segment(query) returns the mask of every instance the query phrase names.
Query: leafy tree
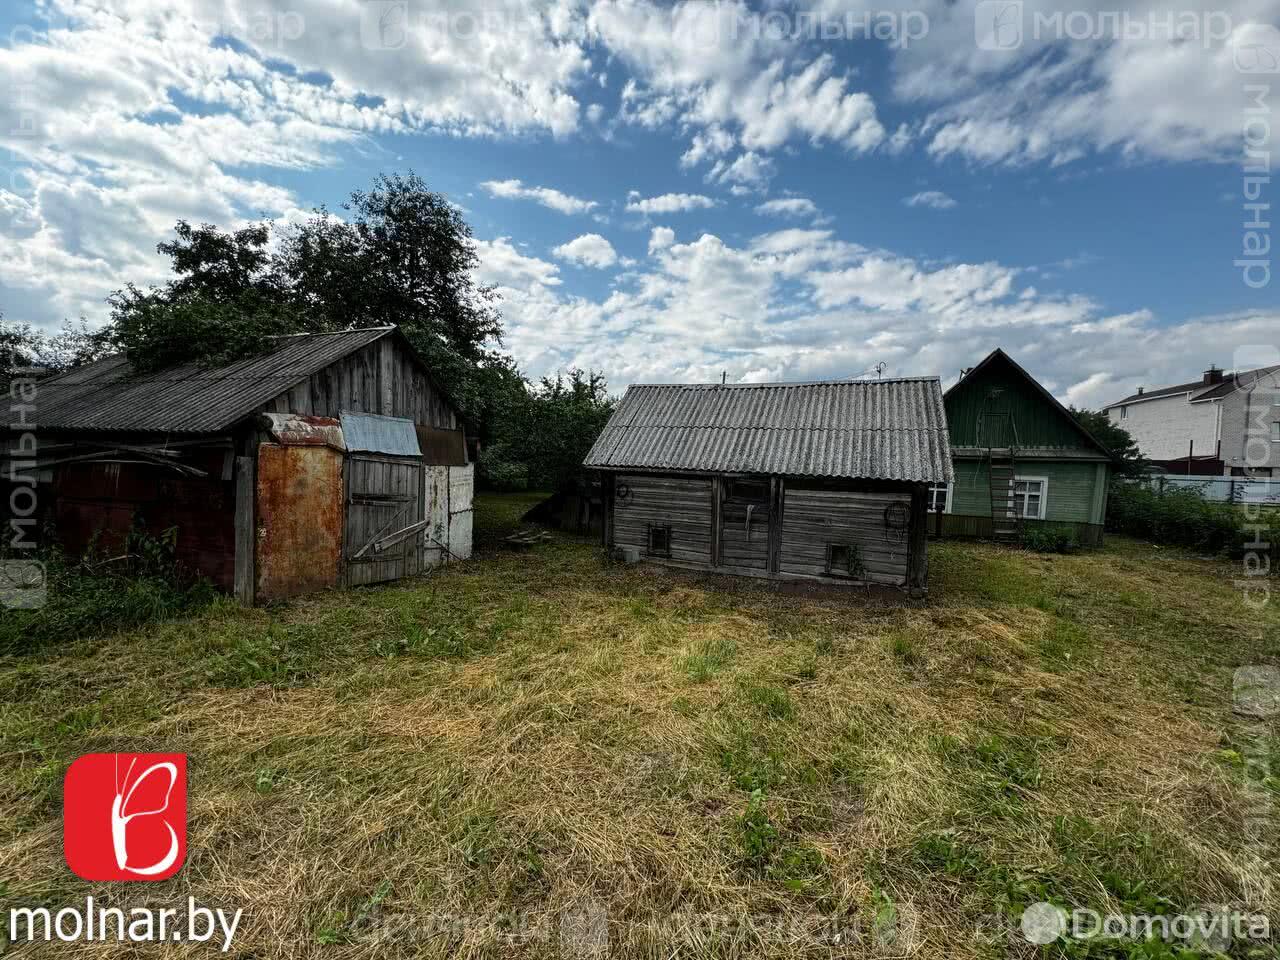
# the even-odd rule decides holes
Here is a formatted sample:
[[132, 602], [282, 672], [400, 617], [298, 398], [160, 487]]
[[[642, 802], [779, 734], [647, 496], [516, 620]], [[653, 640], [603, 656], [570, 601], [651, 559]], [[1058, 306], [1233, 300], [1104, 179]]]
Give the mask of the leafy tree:
[[9, 384], [16, 370], [36, 369], [41, 372], [37, 376], [48, 376], [99, 358], [111, 351], [110, 344], [102, 331], [92, 329], [84, 319], [75, 322], [66, 321], [58, 334], [49, 335], [32, 327], [30, 323], [7, 321], [0, 314], [0, 390], [7, 397]]
[[495, 420], [498, 427], [492, 444], [485, 449], [480, 464], [482, 479], [498, 487], [530, 487], [536, 489], [561, 489], [572, 485], [582, 473], [580, 465], [615, 408], [615, 400], [609, 395], [605, 378], [599, 374], [573, 369], [567, 375], [541, 379], [537, 385], [523, 390]]
[[1118, 461], [1116, 471], [1119, 476], [1137, 476], [1142, 474], [1146, 463], [1140, 452], [1137, 444], [1127, 430], [1112, 422], [1105, 411], [1095, 411], [1083, 408], [1069, 407], [1070, 412], [1085, 429], [1117, 457]]

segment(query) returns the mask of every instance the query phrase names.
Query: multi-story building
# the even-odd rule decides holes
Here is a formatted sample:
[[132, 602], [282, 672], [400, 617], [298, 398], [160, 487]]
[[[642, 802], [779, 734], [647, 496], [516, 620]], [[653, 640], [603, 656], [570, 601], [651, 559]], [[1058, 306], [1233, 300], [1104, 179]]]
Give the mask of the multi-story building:
[[1280, 477], [1280, 365], [1233, 373], [1211, 366], [1198, 381], [1151, 389], [1138, 388], [1137, 392], [1104, 407], [1110, 419], [1130, 433], [1145, 458], [1175, 474]]

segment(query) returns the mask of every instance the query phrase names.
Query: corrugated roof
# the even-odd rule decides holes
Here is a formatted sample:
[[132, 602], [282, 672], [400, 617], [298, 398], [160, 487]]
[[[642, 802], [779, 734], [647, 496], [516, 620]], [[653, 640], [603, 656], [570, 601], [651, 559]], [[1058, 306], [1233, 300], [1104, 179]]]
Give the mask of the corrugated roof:
[[884, 479], [935, 483], [952, 482], [952, 466], [941, 387], [938, 378], [723, 385], [632, 385], [584, 461], [588, 468], [772, 474], [795, 476]]
[[414, 422], [409, 419], [347, 411], [341, 411], [342, 432], [347, 450], [373, 452], [396, 456], [420, 457], [421, 453]]
[[1103, 407], [1104, 410], [1121, 405], [1184, 393], [1193, 394], [1188, 400], [1195, 401], [1221, 398], [1243, 387], [1252, 386], [1258, 379], [1280, 371], [1280, 365], [1275, 365], [1237, 373], [1224, 373], [1222, 381], [1216, 384], [1205, 384], [1203, 379], [1181, 384], [1159, 388], [1145, 389], [1140, 393], [1134, 393]]
[[315, 372], [394, 331], [394, 326], [284, 337], [276, 350], [217, 368], [188, 364], [133, 378], [130, 363], [122, 356], [109, 357], [37, 384], [34, 420], [39, 429], [96, 431], [129, 431], [202, 434], [220, 432]]

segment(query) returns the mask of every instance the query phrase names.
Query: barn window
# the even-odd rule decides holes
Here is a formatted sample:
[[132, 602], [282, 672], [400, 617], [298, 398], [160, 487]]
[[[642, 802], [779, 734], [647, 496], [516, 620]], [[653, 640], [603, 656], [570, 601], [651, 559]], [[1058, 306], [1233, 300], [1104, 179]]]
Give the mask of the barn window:
[[738, 503], [763, 505], [767, 503], [769, 486], [766, 480], [756, 480], [730, 479], [728, 483], [727, 499]]
[[652, 556], [671, 557], [671, 525], [664, 525], [650, 524], [648, 528], [648, 542], [647, 553]]
[[826, 549], [826, 573], [830, 576], [860, 578], [864, 571], [858, 549], [855, 545], [850, 544], [828, 543]]

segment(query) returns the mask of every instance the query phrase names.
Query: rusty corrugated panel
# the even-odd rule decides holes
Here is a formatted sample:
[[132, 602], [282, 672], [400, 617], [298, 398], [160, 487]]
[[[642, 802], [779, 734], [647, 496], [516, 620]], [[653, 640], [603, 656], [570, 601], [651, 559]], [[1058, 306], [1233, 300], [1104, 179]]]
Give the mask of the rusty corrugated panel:
[[261, 416], [259, 420], [275, 442], [286, 445], [328, 446], [338, 450], [346, 449], [340, 420], [334, 418], [297, 414], [268, 413]]
[[339, 580], [343, 529], [343, 454], [327, 445], [292, 445], [260, 444], [258, 454], [255, 524], [256, 595], [259, 600], [279, 599], [338, 585]]
[[220, 432], [317, 371], [391, 333], [393, 327], [282, 337], [279, 346], [270, 352], [217, 368], [188, 364], [134, 378], [129, 362], [120, 357], [109, 357], [38, 384], [36, 400], [40, 428], [58, 430], [159, 432], [199, 434]]
[[941, 387], [938, 378], [719, 385], [632, 385], [583, 463], [589, 468], [774, 474], [794, 476], [883, 479], [935, 483], [952, 482], [952, 466]]

